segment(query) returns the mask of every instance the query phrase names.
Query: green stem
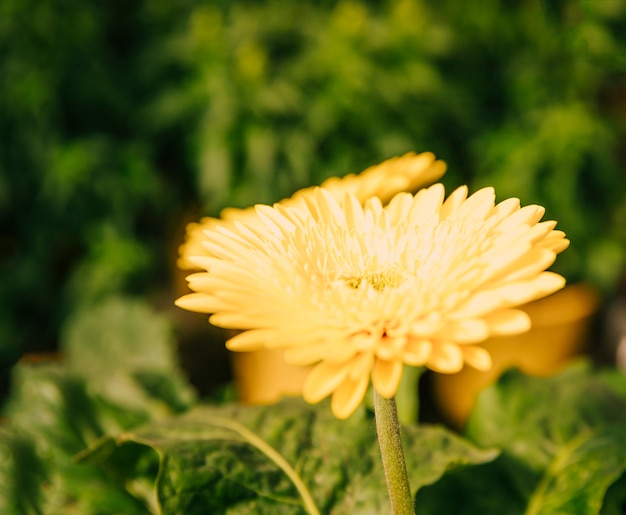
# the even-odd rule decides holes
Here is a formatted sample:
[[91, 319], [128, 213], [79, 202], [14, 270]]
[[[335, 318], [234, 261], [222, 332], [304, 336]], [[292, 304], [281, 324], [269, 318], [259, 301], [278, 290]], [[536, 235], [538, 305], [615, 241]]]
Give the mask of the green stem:
[[380, 395], [374, 387], [374, 402], [376, 425], [378, 438], [393, 515], [415, 515], [414, 506], [410, 488], [402, 444], [395, 398], [387, 399]]

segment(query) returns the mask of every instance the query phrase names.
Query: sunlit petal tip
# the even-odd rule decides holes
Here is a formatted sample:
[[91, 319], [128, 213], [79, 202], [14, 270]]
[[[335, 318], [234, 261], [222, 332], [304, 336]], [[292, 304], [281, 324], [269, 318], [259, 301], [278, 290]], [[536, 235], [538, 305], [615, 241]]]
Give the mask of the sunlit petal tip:
[[410, 220], [416, 223], [427, 223], [433, 221], [433, 217], [438, 216], [445, 194], [443, 184], [435, 184], [427, 188], [419, 191], [415, 196], [410, 210], [408, 214]]
[[263, 332], [258, 330], [252, 330], [240, 333], [226, 341], [225, 344], [228, 350], [241, 352], [244, 351], [252, 351], [261, 349], [265, 347], [264, 343], [266, 339]]
[[505, 200], [495, 205], [491, 212], [491, 214], [495, 215], [498, 220], [500, 220], [510, 215], [516, 211], [520, 209], [520, 199], [512, 197]]
[[197, 292], [204, 291], [205, 293], [208, 289], [208, 285], [210, 284], [211, 276], [208, 272], [198, 272], [188, 275], [186, 278], [189, 288]]
[[491, 336], [519, 334], [528, 331], [531, 327], [531, 320], [527, 313], [518, 309], [501, 309], [485, 317], [485, 321], [488, 325]]
[[190, 293], [175, 300], [175, 305], [186, 310], [201, 313], [211, 313], [214, 311], [210, 297], [202, 293]]
[[558, 254], [562, 252], [568, 248], [570, 244], [570, 240], [565, 238], [548, 238], [539, 244], [550, 249], [554, 251], [554, 252]]
[[443, 203], [440, 213], [441, 218], [443, 219], [456, 213], [457, 210], [467, 198], [468, 192], [468, 187], [464, 185], [459, 187], [452, 192]]
[[457, 212], [458, 215], [468, 219], [484, 219], [488, 217], [494, 206], [495, 202], [495, 190], [491, 187], [486, 187], [477, 191], [470, 196], [458, 207]]
[[566, 279], [562, 276], [556, 273], [552, 272], [543, 272], [535, 279], [534, 284], [538, 291], [540, 295], [548, 295], [557, 291], [563, 288], [566, 283]]

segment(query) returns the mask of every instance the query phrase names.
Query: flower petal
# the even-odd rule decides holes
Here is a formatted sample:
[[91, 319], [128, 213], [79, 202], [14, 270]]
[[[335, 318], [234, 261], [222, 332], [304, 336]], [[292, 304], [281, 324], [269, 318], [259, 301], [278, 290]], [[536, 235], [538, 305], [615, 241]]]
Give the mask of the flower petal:
[[336, 417], [343, 420], [349, 417], [361, 403], [369, 385], [369, 376], [364, 376], [355, 381], [347, 377], [344, 380], [334, 392], [331, 401], [331, 409]]
[[430, 354], [432, 347], [432, 341], [425, 339], [415, 339], [411, 338], [408, 342], [405, 347], [403, 354], [404, 363], [411, 366], [422, 366], [427, 360]]
[[516, 309], [503, 309], [487, 315], [484, 320], [489, 327], [489, 331], [492, 336], [517, 334], [525, 332], [529, 330], [531, 326], [531, 321], [529, 316], [523, 311]]
[[434, 371], [444, 373], [457, 373], [463, 368], [464, 358], [459, 346], [451, 343], [442, 342], [438, 342], [433, 344], [431, 352], [426, 365]]
[[204, 313], [212, 313], [220, 307], [221, 303], [212, 297], [204, 293], [191, 293], [181, 297], [175, 301], [175, 305], [184, 309], [195, 312]]
[[375, 389], [385, 398], [390, 398], [394, 396], [397, 390], [402, 375], [403, 367], [403, 363], [399, 360], [387, 361], [380, 359], [376, 359], [372, 373], [372, 382]]
[[313, 368], [305, 380], [303, 388], [303, 396], [306, 401], [313, 404], [320, 401], [338, 388], [346, 378], [349, 370], [345, 363], [334, 363], [322, 362]]
[[466, 200], [468, 192], [467, 186], [461, 186], [453, 191], [448, 197], [445, 201], [441, 209], [440, 214], [441, 219], [444, 219], [456, 213], [460, 205]]
[[448, 340], [463, 343], [471, 343], [483, 341], [489, 336], [489, 328], [486, 322], [481, 319], [464, 319], [466, 320], [451, 321], [442, 328], [434, 337], [444, 340]]
[[485, 219], [494, 206], [495, 200], [495, 193], [494, 189], [490, 187], [486, 187], [479, 190], [466, 199], [458, 208], [456, 214], [458, 216], [469, 219]]
[[463, 356], [466, 363], [480, 371], [488, 371], [492, 366], [492, 360], [488, 351], [482, 347], [472, 345], [467, 346], [463, 346], [462, 349]]

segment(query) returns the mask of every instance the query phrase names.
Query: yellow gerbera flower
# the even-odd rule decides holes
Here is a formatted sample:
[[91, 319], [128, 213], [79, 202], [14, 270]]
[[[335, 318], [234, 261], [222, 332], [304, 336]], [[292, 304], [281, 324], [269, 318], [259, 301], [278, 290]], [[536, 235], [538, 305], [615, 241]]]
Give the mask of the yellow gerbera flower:
[[[395, 194], [402, 191], [413, 192], [425, 185], [430, 184], [445, 174], [446, 166], [444, 162], [436, 159], [433, 153], [425, 152], [420, 154], [410, 153], [389, 159], [358, 174], [350, 174], [340, 178], [334, 177], [323, 182], [321, 186], [330, 192], [335, 198], [341, 199], [346, 192], [352, 193], [363, 203], [372, 196], [378, 196], [384, 204]], [[224, 209], [221, 213], [221, 219], [206, 217], [187, 226], [185, 242], [180, 248], [178, 266], [186, 270], [197, 269], [190, 257], [207, 254], [203, 242], [203, 231], [214, 228], [217, 224], [224, 224], [224, 220], [238, 220], [251, 224], [259, 221], [254, 207], [244, 209], [232, 208]], [[290, 198], [282, 200], [281, 204], [289, 206], [302, 206], [305, 197], [313, 192], [316, 187], [311, 187], [300, 190]]]
[[457, 373], [466, 363], [482, 370], [492, 366], [488, 352], [478, 345], [492, 335], [515, 334], [530, 329], [528, 315], [512, 307], [552, 293], [564, 286], [564, 278], [546, 270], [569, 242], [553, 221], [540, 222], [545, 210], [536, 204], [520, 208], [519, 199], [508, 199], [496, 205], [493, 188], [485, 188], [468, 197], [467, 187], [458, 188], [444, 201], [444, 187], [439, 183], [415, 194], [399, 193], [384, 208], [379, 198], [373, 196], [363, 205], [353, 193], [345, 193], [340, 201], [326, 188], [317, 188], [296, 205], [255, 206], [256, 222], [236, 221], [204, 231], [205, 255], [189, 258], [206, 272], [193, 274], [187, 279], [193, 292], [176, 301], [184, 309], [212, 314], [209, 321], [218, 326], [245, 330], [226, 343], [230, 350], [246, 351], [264, 348], [285, 348], [285, 361], [299, 365], [315, 365], [304, 384], [304, 399], [314, 404], [332, 393], [331, 409], [338, 418], [347, 418], [361, 402], [370, 382], [383, 397], [394, 397], [405, 365], [424, 366], [443, 373]]

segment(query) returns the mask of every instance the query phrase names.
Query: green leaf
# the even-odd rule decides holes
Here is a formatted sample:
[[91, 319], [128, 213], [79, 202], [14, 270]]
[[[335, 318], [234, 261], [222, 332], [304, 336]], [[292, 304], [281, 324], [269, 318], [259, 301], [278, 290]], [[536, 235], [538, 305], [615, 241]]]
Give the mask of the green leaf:
[[626, 422], [626, 399], [607, 386], [604, 380], [587, 366], [582, 363], [569, 368], [557, 376], [546, 378], [529, 377], [514, 369], [504, 374], [496, 385], [486, 390], [480, 395], [475, 409], [466, 427], [466, 435], [479, 445], [502, 448], [533, 470], [542, 471], [547, 469], [561, 450], [583, 434], [590, 434], [597, 428], [602, 428], [614, 423]]
[[0, 513], [9, 514], [38, 515], [42, 513], [39, 507], [41, 503], [41, 493], [39, 487], [46, 475], [43, 465], [36, 454], [31, 441], [26, 437], [0, 427]]
[[600, 515], [623, 515], [626, 510], [626, 474], [625, 474], [609, 488], [605, 497]]
[[[0, 485], [7, 485], [13, 496], [6, 498], [17, 507], [31, 506], [25, 513], [68, 514], [108, 514], [112, 513], [145, 514], [147, 501], [138, 497], [123, 484], [109, 477], [96, 467], [74, 462], [74, 455], [89, 445], [94, 444], [107, 432], [116, 433], [148, 420], [140, 413], [120, 409], [90, 394], [86, 382], [56, 364], [41, 365], [18, 365], [13, 372], [13, 390], [4, 413], [10, 423], [11, 433], [19, 434], [21, 439], [10, 438], [5, 443], [13, 460], [0, 469]], [[33, 474], [42, 475], [46, 480], [34, 482]], [[5, 513], [24, 513], [18, 508]], [[32, 465], [32, 470], [26, 475], [22, 474]], [[36, 467], [37, 462], [42, 464], [41, 468]]]
[[[417, 497], [419, 513], [425, 513], [437, 506], [441, 512], [476, 514], [593, 514], [600, 513], [607, 493], [626, 471], [626, 398], [616, 394], [616, 385], [608, 386], [602, 375], [583, 365], [577, 365], [552, 378], [532, 378], [515, 371], [508, 371], [498, 383], [482, 393], [466, 429], [468, 436], [479, 445], [502, 448], [502, 457], [494, 462], [446, 477], [437, 484], [420, 492]], [[620, 501], [619, 495], [612, 494], [608, 501], [613, 509]]]
[[144, 410], [152, 416], [162, 416], [182, 411], [191, 405], [195, 396], [182, 374], [175, 358], [175, 344], [168, 319], [155, 311], [145, 302], [119, 297], [111, 297], [102, 303], [79, 312], [66, 326], [61, 344], [65, 352], [68, 367], [78, 375], [89, 380], [90, 388], [113, 403], [134, 410]]
[[415, 502], [416, 515], [438, 514], [436, 513], [466, 515], [523, 515], [527, 500], [528, 492], [538, 480], [538, 476], [504, 454], [491, 462], [459, 470], [446, 475], [439, 481], [420, 490], [417, 494]]
[[588, 432], [581, 432], [578, 436], [562, 446], [531, 497], [526, 513], [530, 515], [537, 514], [555, 514], [566, 513], [574, 515], [581, 514], [599, 513], [607, 490], [626, 471], [626, 422]]
[[[203, 513], [248, 513], [299, 514], [311, 503], [323, 514], [389, 513], [389, 502], [372, 420], [363, 409], [345, 421], [335, 419], [326, 402], [314, 407], [293, 399], [268, 407], [232, 405], [199, 407], [178, 417], [154, 422], [137, 430], [122, 434], [117, 440], [118, 450], [110, 453], [110, 441], [103, 441], [84, 456], [85, 460], [111, 466], [117, 453], [129, 445], [141, 444], [157, 452], [160, 458], [160, 470], [156, 480], [159, 502], [164, 513], [183, 513], [190, 515]], [[403, 429], [404, 444], [413, 491], [437, 480], [449, 470], [492, 460], [498, 453], [478, 449], [442, 427], [409, 427]]]

